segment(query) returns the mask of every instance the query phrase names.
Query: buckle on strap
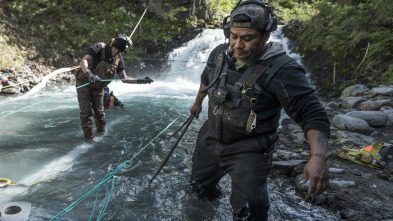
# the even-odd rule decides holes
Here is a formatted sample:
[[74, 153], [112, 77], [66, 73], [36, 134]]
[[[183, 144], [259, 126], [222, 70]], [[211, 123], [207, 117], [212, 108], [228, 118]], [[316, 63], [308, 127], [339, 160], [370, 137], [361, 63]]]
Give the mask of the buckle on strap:
[[242, 84], [240, 82], [236, 82], [234, 86], [239, 90], [242, 88]]
[[216, 115], [218, 114], [218, 106], [215, 106], [214, 111], [213, 109], [213, 114]]

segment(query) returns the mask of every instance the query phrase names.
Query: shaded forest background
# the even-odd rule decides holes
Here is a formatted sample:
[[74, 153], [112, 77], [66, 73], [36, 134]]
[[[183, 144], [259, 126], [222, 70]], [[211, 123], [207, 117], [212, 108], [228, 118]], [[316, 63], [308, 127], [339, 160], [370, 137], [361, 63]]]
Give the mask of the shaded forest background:
[[[290, 38], [292, 48], [303, 56], [305, 66], [311, 73], [311, 78], [323, 91], [339, 91], [350, 85], [361, 83], [370, 86], [381, 84], [393, 84], [393, 2], [388, 0], [271, 0], [267, 2], [274, 7], [274, 12], [280, 24], [284, 25], [283, 32]], [[97, 42], [107, 42], [118, 33], [131, 34], [150, 1], [146, 0], [87, 0], [83, 1], [73, 0], [0, 0], [0, 68], [23, 71], [29, 61], [58, 68], [76, 65], [89, 46]], [[151, 58], [162, 59], [174, 48], [191, 39], [204, 28], [221, 28], [223, 16], [229, 15], [237, 0], [152, 0], [144, 17], [132, 37], [134, 45], [132, 52], [124, 56], [127, 64], [138, 64], [142, 58]]]

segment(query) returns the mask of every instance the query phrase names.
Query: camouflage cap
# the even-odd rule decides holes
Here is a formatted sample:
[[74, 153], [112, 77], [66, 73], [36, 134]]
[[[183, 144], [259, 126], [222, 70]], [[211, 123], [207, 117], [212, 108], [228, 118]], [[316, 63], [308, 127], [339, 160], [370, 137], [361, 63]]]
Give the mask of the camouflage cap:
[[[232, 11], [231, 16], [231, 27], [250, 28], [256, 29], [258, 30], [263, 29], [266, 25], [270, 18], [270, 14], [268, 10], [264, 7], [260, 5], [252, 4], [244, 4], [246, 5], [242, 5]], [[234, 19], [237, 15], [244, 15], [248, 16], [251, 20], [252, 21], [244, 22], [235, 22]]]

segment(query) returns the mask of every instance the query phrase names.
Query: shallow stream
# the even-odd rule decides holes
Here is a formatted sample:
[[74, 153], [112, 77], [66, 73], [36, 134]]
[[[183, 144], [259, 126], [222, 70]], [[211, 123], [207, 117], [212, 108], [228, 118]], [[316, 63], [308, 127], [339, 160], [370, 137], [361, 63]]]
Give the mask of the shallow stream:
[[[0, 203], [15, 202], [30, 202], [32, 206], [28, 220], [49, 220], [56, 217], [59, 213], [93, 189], [110, 173], [128, 160], [127, 166], [115, 174], [113, 192], [108, 203], [104, 203], [106, 192], [110, 193], [112, 189], [112, 178], [100, 188], [96, 206], [96, 192], [92, 193], [67, 213], [61, 220], [88, 220], [94, 207], [95, 211], [91, 220], [96, 220], [102, 207], [108, 205], [101, 220], [209, 220], [226, 221], [232, 219], [229, 202], [230, 186], [229, 177], [225, 177], [221, 182], [225, 195], [220, 200], [212, 202], [199, 201], [187, 191], [194, 145], [198, 130], [207, 117], [207, 98], [204, 103], [204, 109], [199, 119], [194, 121], [164, 168], [150, 185], [149, 181], [166, 157], [177, 137], [166, 139], [188, 118], [188, 110], [193, 103], [199, 86], [199, 78], [210, 51], [218, 44], [224, 42], [222, 30], [206, 30], [187, 44], [173, 51], [169, 57], [173, 60], [189, 60], [189, 62], [172, 62], [169, 70], [150, 77], [157, 80], [150, 85], [133, 85], [113, 82], [108, 86], [125, 105], [127, 111], [122, 111], [118, 108], [106, 110], [107, 120], [107, 133], [103, 136], [95, 138], [93, 144], [84, 141], [79, 118], [79, 109], [74, 86], [67, 86], [47, 88], [41, 85], [37, 92], [14, 97], [0, 97], [0, 117], [18, 111], [6, 117], [0, 119], [0, 177], [10, 178], [16, 185], [0, 188]], [[322, 208], [312, 205], [297, 195], [289, 180], [283, 179], [269, 179], [269, 194], [271, 201], [271, 220], [340, 220], [334, 214]], [[286, 45], [286, 40], [278, 32], [271, 41], [281, 41]], [[177, 118], [179, 119], [166, 129], [164, 129]], [[300, 58], [295, 53], [291, 55]]]

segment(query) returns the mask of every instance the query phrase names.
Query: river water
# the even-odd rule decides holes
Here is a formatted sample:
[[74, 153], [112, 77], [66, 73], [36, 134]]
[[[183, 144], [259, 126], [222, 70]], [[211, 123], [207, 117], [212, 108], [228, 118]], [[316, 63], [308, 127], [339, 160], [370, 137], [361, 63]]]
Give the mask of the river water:
[[[76, 206], [68, 210], [61, 220], [88, 220], [90, 216], [92, 220], [96, 220], [102, 207], [106, 209], [100, 220], [213, 220], [222, 221], [231, 220], [231, 209], [229, 204], [230, 186], [230, 178], [225, 176], [221, 183], [225, 197], [213, 202], [200, 201], [187, 191], [191, 165], [191, 159], [198, 130], [207, 117], [207, 98], [203, 104], [203, 110], [199, 119], [193, 122], [166, 165], [150, 185], [149, 181], [166, 157], [180, 132], [172, 138], [168, 139], [188, 117], [188, 110], [193, 103], [199, 86], [199, 78], [210, 51], [218, 44], [224, 42], [222, 30], [205, 30], [193, 40], [172, 52], [169, 56], [171, 61], [169, 69], [149, 76], [155, 80], [151, 85], [132, 85], [114, 81], [109, 86], [114, 93], [125, 105], [127, 111], [122, 111], [118, 108], [106, 110], [107, 120], [107, 133], [103, 136], [95, 137], [93, 144], [84, 141], [79, 118], [79, 109], [74, 86], [59, 86], [48, 88], [40, 84], [33, 93], [12, 97], [0, 97], [0, 177], [10, 179], [16, 184], [0, 189], [0, 203], [15, 202], [31, 202], [30, 220], [48, 220], [60, 217], [59, 213], [72, 204]], [[269, 194], [271, 201], [270, 220], [339, 220], [333, 213], [308, 202], [303, 198], [297, 195], [290, 180], [283, 178], [269, 179]], [[278, 30], [270, 40], [283, 42], [286, 47], [287, 41]], [[288, 52], [292, 56], [300, 60], [299, 55]], [[106, 193], [111, 200], [105, 203]], [[109, 179], [104, 178], [110, 173]], [[95, 211], [91, 216], [94, 207]]]

